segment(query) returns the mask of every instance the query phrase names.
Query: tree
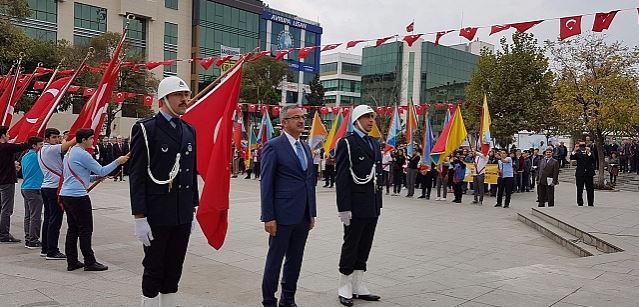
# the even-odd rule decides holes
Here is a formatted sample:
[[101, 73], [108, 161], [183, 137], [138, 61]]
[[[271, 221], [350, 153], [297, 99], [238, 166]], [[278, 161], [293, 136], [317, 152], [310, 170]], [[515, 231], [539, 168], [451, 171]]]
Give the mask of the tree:
[[544, 48], [537, 46], [537, 41], [531, 33], [514, 33], [512, 37], [513, 43], [508, 45], [505, 38], [501, 39], [501, 50], [493, 53], [482, 51], [477, 68], [472, 74], [470, 83], [466, 88], [466, 96], [468, 101], [464, 107], [464, 119], [470, 131], [478, 132], [481, 111], [484, 95], [488, 95], [489, 107], [492, 121], [491, 132], [494, 138], [500, 141], [501, 145], [507, 145], [502, 143], [511, 140], [513, 135], [522, 130], [540, 132], [551, 128], [556, 124], [548, 114], [547, 109], [551, 106], [553, 73], [549, 69], [549, 63], [547, 58], [544, 54]]
[[636, 47], [632, 50], [618, 42], [606, 43], [603, 35], [585, 35], [569, 40], [554, 42], [547, 42], [557, 71], [558, 77], [554, 85], [554, 99], [551, 114], [557, 114], [562, 121], [560, 127], [566, 134], [577, 135], [586, 132], [592, 136], [596, 146], [599, 162], [598, 175], [596, 185], [599, 189], [604, 187], [604, 154], [603, 149], [606, 136], [612, 133], [619, 134], [630, 134], [634, 132], [633, 127], [639, 126], [639, 109], [636, 104], [639, 99], [639, 80], [636, 66], [639, 62], [639, 49]]
[[308, 104], [312, 106], [323, 106], [324, 104], [324, 100], [323, 102], [325, 91], [325, 90], [323, 86], [320, 82], [318, 73], [316, 74], [314, 79], [310, 82], [309, 86], [310, 88], [310, 92], [307, 96]]
[[[281, 101], [281, 95], [277, 87], [283, 80], [293, 78], [286, 63], [275, 61], [275, 59], [267, 56], [245, 64], [243, 72], [243, 76], [240, 91], [240, 99], [244, 101], [255, 102], [261, 102], [269, 104], [275, 104]], [[279, 99], [273, 99], [277, 97]]]

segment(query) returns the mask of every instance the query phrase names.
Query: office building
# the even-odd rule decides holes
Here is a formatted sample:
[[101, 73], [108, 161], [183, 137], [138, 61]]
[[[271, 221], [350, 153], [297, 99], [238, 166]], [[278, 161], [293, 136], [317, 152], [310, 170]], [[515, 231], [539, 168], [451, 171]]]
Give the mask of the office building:
[[346, 105], [356, 105], [360, 103], [361, 95], [361, 67], [362, 59], [360, 55], [344, 53], [333, 53], [322, 55], [320, 59], [320, 81], [325, 90], [324, 100], [326, 104], [335, 106]]

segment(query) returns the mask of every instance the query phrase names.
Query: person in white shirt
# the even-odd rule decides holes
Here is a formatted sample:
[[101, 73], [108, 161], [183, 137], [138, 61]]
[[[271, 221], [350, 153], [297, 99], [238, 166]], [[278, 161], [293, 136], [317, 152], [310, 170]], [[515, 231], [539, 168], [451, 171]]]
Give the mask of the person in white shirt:
[[485, 188], [484, 180], [485, 178], [485, 169], [488, 162], [488, 157], [479, 151], [472, 149], [471, 152], [473, 159], [474, 170], [472, 174], [473, 178], [474, 196], [473, 204], [483, 205], [483, 200]]
[[392, 158], [391, 151], [387, 151], [385, 154], [382, 150], [382, 164], [383, 174], [382, 172], [385, 187], [386, 189], [386, 195], [389, 195], [391, 179], [390, 176], [391, 172]]

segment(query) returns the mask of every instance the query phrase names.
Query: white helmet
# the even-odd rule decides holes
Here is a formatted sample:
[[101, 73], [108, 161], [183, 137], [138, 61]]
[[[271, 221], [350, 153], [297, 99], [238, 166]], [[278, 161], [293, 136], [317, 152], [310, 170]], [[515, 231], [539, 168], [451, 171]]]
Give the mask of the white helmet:
[[172, 93], [186, 91], [191, 92], [186, 82], [180, 78], [175, 76], [165, 77], [159, 84], [158, 87], [158, 99], [162, 99]]
[[355, 123], [355, 121], [359, 119], [363, 115], [371, 113], [375, 113], [373, 109], [370, 106], [366, 105], [359, 105], [353, 109], [351, 117], [351, 123]]

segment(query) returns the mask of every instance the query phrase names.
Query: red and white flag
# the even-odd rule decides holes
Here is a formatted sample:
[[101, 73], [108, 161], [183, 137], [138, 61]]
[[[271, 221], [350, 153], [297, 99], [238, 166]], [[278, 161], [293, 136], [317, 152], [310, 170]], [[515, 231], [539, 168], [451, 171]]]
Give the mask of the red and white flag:
[[125, 93], [123, 92], [117, 92], [115, 96], [115, 101], [119, 104], [123, 103], [125, 100]]
[[615, 16], [618, 11], [610, 11], [612, 12], [604, 13], [596, 13], [592, 29], [593, 32], [602, 32], [603, 30], [607, 30], [611, 24]]
[[513, 23], [508, 26], [515, 28], [517, 31], [522, 33], [525, 32], [534, 26], [544, 21], [542, 20], [538, 20], [534, 21], [524, 22], [517, 23]]
[[200, 60], [200, 64], [204, 70], [208, 70], [212, 64], [216, 61], [216, 57], [212, 57], [214, 56], [210, 57], [204, 58]]
[[572, 36], [581, 34], [581, 16], [574, 16], [570, 17], [564, 17], [560, 19], [560, 40], [564, 40]]
[[210, 245], [216, 249], [220, 249], [224, 242], [227, 233], [230, 183], [231, 147], [235, 113], [238, 105], [243, 63], [239, 63], [220, 84], [188, 108], [182, 119], [191, 124], [196, 130], [196, 141], [197, 169], [204, 182], [201, 198], [197, 212], [197, 219]]
[[153, 103], [153, 96], [149, 95], [145, 95], [143, 101], [143, 105], [146, 107], [151, 107]]
[[73, 76], [68, 77], [64, 77], [52, 82], [46, 90], [46, 91], [42, 93], [28, 112], [12, 127], [10, 129], [8, 133], [10, 139], [16, 138], [14, 142], [18, 143], [25, 142], [29, 137], [38, 135], [45, 128], [48, 121], [66, 92], [70, 86], [70, 84], [73, 80]]
[[[98, 134], [104, 119], [109, 101], [118, 76], [120, 66], [119, 59], [123, 44], [128, 32], [125, 27], [122, 36], [102, 77], [96, 88], [96, 90], [86, 103], [71, 128], [68, 137], [70, 139], [74, 138], [78, 129], [83, 128], [89, 128], [97, 130], [96, 134]], [[94, 139], [96, 143], [98, 138]]]
[[412, 46], [423, 34], [416, 34], [414, 35], [407, 35], [402, 39], [407, 42], [408, 46]]
[[22, 96], [26, 91], [34, 77], [39, 73], [34, 72], [26, 75], [16, 81], [13, 92], [7, 91], [0, 97], [4, 99], [6, 93], [7, 95], [8, 93], [7, 100], [0, 100], [0, 116], [2, 120], [0, 121], [0, 125], [5, 126], [10, 126], [13, 116], [15, 106]]
[[299, 60], [300, 59], [305, 59], [311, 51], [312, 52], [316, 47], [314, 46], [310, 46], [312, 47], [305, 47], [300, 49], [298, 53]]
[[40, 90], [44, 89], [45, 85], [46, 87], [47, 82], [43, 81], [36, 81], [34, 84], [33, 89], [36, 90]]
[[326, 45], [321, 49], [322, 53], [324, 51], [326, 51], [332, 50], [340, 46], [343, 43], [335, 43], [337, 44], [332, 44]]
[[95, 90], [95, 88], [85, 88], [83, 92], [82, 96], [90, 96], [94, 94]]
[[463, 37], [470, 41], [472, 41], [475, 36], [478, 29], [477, 27], [468, 27], [460, 29], [459, 36]]
[[449, 31], [441, 31], [436, 33], [435, 45], [439, 45], [439, 42], [441, 38], [442, 37], [446, 34], [452, 32], [452, 30], [447, 30]]
[[414, 21], [412, 22], [408, 25], [406, 27], [406, 32], [413, 32], [414, 30]]
[[506, 30], [510, 28], [510, 25], [493, 25], [492, 27], [491, 25], [491, 30], [489, 35], [492, 35], [499, 32]]
[[347, 50], [349, 48], [355, 47], [358, 44], [366, 41], [364, 40], [355, 40], [347, 42], [347, 47], [346, 45]]
[[395, 36], [387, 36], [389, 37], [380, 38], [376, 40], [375, 47], [377, 47], [383, 44], [388, 40], [394, 37]]

